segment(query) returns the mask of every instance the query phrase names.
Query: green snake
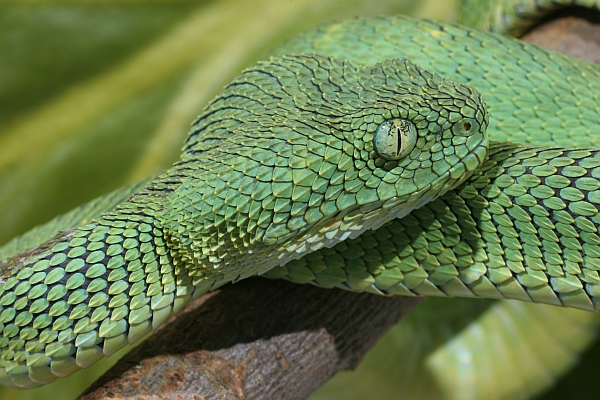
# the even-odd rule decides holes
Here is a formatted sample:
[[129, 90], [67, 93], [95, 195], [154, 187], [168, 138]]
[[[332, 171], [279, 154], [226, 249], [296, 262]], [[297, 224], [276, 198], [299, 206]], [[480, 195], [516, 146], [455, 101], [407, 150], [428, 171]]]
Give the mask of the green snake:
[[[180, 161], [162, 175], [104, 197], [17, 238], [0, 249], [2, 288], [0, 303], [2, 383], [23, 387], [39, 386], [88, 366], [149, 332], [194, 298], [224, 284], [257, 274], [322, 286], [385, 294], [508, 298], [595, 310], [598, 299], [600, 241], [597, 231], [600, 161], [599, 151], [574, 149], [596, 146], [593, 136], [598, 123], [600, 68], [506, 38], [453, 25], [395, 17], [357, 19], [335, 23], [297, 37], [267, 59], [236, 77], [198, 118], [186, 142]], [[486, 130], [492, 141], [488, 150]]]

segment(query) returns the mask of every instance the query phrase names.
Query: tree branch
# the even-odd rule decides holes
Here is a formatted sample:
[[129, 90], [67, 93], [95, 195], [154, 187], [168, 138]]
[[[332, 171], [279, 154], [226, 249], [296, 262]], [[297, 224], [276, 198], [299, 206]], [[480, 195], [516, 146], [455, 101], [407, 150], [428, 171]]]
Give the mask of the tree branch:
[[115, 398], [193, 398], [196, 393], [198, 399], [304, 399], [339, 371], [354, 368], [363, 356], [387, 330], [419, 303], [420, 299], [403, 297], [386, 297], [335, 290], [325, 290], [307, 285], [296, 285], [283, 281], [273, 281], [257, 278], [230, 285], [200, 298], [174, 317], [143, 344], [125, 356], [80, 398], [85, 400]]
[[594, 10], [575, 8], [569, 8], [559, 14], [556, 19], [552, 19], [537, 27], [522, 37], [523, 40], [551, 50], [557, 51], [570, 56], [575, 57], [597, 63], [600, 63], [600, 12]]

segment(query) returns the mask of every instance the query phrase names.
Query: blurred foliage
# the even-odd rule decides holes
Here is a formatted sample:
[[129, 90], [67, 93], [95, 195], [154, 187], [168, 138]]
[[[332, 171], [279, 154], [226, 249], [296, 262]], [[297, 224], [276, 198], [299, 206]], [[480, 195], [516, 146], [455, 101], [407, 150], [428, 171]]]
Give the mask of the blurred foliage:
[[[297, 32], [325, 21], [352, 16], [403, 13], [413, 16], [452, 20], [452, 1], [368, 0], [209, 0], [33, 1], [0, 1], [0, 217], [0, 244], [32, 227], [112, 189], [159, 172], [176, 160], [191, 121], [230, 78]], [[356, 398], [444, 398], [485, 398], [530, 395], [549, 385], [562, 370], [569, 367], [594, 334], [597, 318], [576, 311], [536, 313], [535, 306], [464, 300], [429, 300], [386, 337], [355, 373], [342, 373], [316, 394], [313, 399]], [[128, 348], [97, 366], [36, 390], [24, 391], [0, 388], [1, 399], [73, 399]], [[518, 341], [511, 333], [526, 336], [530, 329], [537, 329], [529, 359], [518, 358], [528, 350], [510, 353], [505, 347]], [[473, 351], [472, 343], [497, 349], [495, 355], [506, 360], [501, 369], [484, 369], [497, 363], [487, 360], [486, 353]], [[500, 382], [483, 390], [472, 375], [474, 370], [505, 374], [502, 380], [491, 375], [479, 382]], [[543, 332], [569, 323], [569, 333], [546, 338]], [[477, 336], [484, 327], [500, 332], [488, 338]], [[512, 362], [521, 365], [513, 371], [505, 370]], [[465, 354], [479, 359], [474, 362], [465, 362]], [[520, 315], [532, 324], [517, 322]], [[516, 327], [507, 333], [506, 326]], [[441, 323], [439, 313], [446, 315]]]
[[[595, 337], [599, 320], [595, 314], [583, 311], [514, 301], [498, 301], [482, 299], [460, 299], [428, 298], [391, 330], [367, 355], [355, 371], [340, 373], [312, 396], [310, 400], [403, 399], [451, 399], [458, 400], [501, 399], [529, 399], [552, 386], [559, 377], [576, 363], [580, 353]], [[565, 399], [571, 396], [555, 397], [550, 393], [547, 398]], [[580, 389], [577, 399], [586, 398]]]

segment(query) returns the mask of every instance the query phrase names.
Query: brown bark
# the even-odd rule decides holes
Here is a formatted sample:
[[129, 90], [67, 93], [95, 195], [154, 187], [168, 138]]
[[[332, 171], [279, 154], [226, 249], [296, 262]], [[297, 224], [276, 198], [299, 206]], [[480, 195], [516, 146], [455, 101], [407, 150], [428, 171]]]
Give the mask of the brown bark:
[[354, 368], [369, 348], [392, 326], [418, 303], [420, 299], [401, 297], [386, 297], [335, 290], [325, 290], [310, 286], [256, 278], [230, 285], [199, 299], [173, 318], [146, 341], [123, 358], [80, 398], [88, 400], [117, 398], [136, 399], [304, 399], [340, 370]]
[[580, 17], [572, 16], [566, 16], [558, 19], [549, 21], [539, 26], [534, 30], [526, 34], [522, 39], [531, 43], [575, 57], [598, 63], [600, 63], [600, 24], [588, 20]]
[[[355, 367], [366, 352], [389, 328], [419, 303], [419, 299], [398, 297], [388, 298], [367, 294], [358, 294], [337, 290], [325, 290], [305, 285], [294, 285], [286, 282], [252, 279], [233, 285], [229, 285], [194, 302], [141, 345], [122, 359], [90, 388], [80, 399], [90, 400], [119, 398], [134, 399], [304, 399], [337, 372]], [[600, 27], [585, 19], [569, 16], [539, 26], [523, 39], [573, 56], [600, 62]]]

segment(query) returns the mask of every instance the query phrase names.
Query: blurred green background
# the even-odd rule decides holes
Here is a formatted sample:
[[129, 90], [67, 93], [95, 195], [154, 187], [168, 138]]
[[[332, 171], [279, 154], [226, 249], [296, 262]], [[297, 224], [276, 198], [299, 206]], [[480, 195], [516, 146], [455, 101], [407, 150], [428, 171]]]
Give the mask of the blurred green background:
[[[300, 30], [311, 28], [322, 22], [357, 15], [382, 15], [400, 13], [449, 21], [454, 19], [453, 1], [367, 0], [236, 0], [74, 1], [0, 1], [0, 245], [30, 228], [110, 190], [162, 171], [176, 160], [191, 122], [228, 80]], [[591, 314], [567, 311], [559, 316], [551, 309], [543, 319], [535, 306], [486, 301], [432, 300], [425, 302], [422, 313], [412, 315], [385, 338], [357, 372], [340, 374], [312, 399], [383, 398], [525, 398], [543, 390], [576, 361], [578, 353], [593, 339], [599, 321]], [[476, 335], [483, 326], [502, 332], [509, 318], [538, 320], [540, 332], [568, 322], [572, 327], [562, 340], [547, 343], [541, 333], [531, 341], [544, 344], [525, 362], [518, 356], [490, 359], [480, 351], [481, 364], [471, 363], [472, 369], [461, 371], [464, 354], [452, 347], [464, 343], [492, 347], [515, 342], [514, 334], [530, 335], [523, 330], [483, 339]], [[0, 399], [73, 399], [124, 352], [120, 353], [99, 365], [39, 389], [22, 391], [0, 387]], [[549, 394], [559, 397], [574, 393], [568, 383], [579, 377], [584, 383], [577, 383], [579, 398], [584, 398], [585, 369], [573, 371], [570, 379]], [[502, 364], [502, 369], [479, 381], [473, 377], [473, 366]], [[439, 312], [446, 315], [446, 325], [439, 323]], [[446, 357], [458, 360], [458, 364], [442, 360]], [[498, 381], [492, 389], [487, 382]]]

